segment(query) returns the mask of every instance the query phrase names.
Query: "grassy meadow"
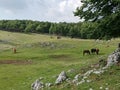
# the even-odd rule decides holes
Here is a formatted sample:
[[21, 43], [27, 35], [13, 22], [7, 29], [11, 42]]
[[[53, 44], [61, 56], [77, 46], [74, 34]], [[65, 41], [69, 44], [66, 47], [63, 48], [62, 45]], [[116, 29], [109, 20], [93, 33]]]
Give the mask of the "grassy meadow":
[[[72, 79], [76, 74], [81, 73], [81, 69], [84, 68], [85, 70], [86, 71], [90, 69], [89, 66], [98, 62], [100, 58], [106, 59], [108, 55], [114, 51], [117, 47], [117, 44], [120, 43], [120, 39], [119, 38], [115, 39], [113, 39], [110, 41], [101, 40], [99, 41], [91, 40], [77, 39], [73, 39], [66, 37], [62, 37], [61, 39], [57, 39], [56, 36], [52, 36], [48, 35], [36, 34], [32, 33], [32, 34], [17, 33], [2, 31], [0, 31], [0, 90], [31, 90], [31, 84], [37, 79], [41, 77], [43, 77], [43, 82], [49, 82], [54, 83], [56, 79], [55, 76], [59, 74], [62, 70], [66, 72], [71, 69], [75, 69], [76, 70], [73, 74], [68, 74]], [[75, 85], [65, 87], [63, 84], [55, 87], [51, 87], [49, 90], [89, 90], [89, 88], [93, 88], [93, 90], [100, 90], [99, 87], [107, 87], [111, 90], [119, 90], [120, 88], [120, 80], [119, 82], [120, 76], [120, 70], [118, 66], [113, 66], [113, 67], [102, 75], [100, 76], [91, 75], [91, 77], [89, 77], [93, 79], [93, 82], [89, 83], [85, 83], [78, 86], [73, 86]], [[97, 48], [101, 49], [99, 55], [84, 55], [84, 57], [82, 51], [86, 49], [90, 49], [92, 48]], [[12, 48], [14, 48], [14, 46], [17, 50], [16, 54], [13, 53]], [[47, 88], [45, 89], [48, 90]]]

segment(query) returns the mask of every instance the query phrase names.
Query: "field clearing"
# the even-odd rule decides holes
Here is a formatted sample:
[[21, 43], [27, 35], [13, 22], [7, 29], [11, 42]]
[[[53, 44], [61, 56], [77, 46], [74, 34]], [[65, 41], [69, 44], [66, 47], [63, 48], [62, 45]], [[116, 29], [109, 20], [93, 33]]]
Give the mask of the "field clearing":
[[[117, 47], [117, 44], [120, 43], [120, 39], [118, 38], [110, 40], [112, 41], [107, 41], [103, 40], [97, 41], [93, 40], [73, 39], [66, 37], [62, 37], [61, 39], [57, 39], [54, 35], [53, 38], [49, 38], [52, 37], [50, 35], [32, 34], [14, 33], [12, 32], [0, 31], [0, 90], [30, 90], [31, 88], [31, 84], [37, 79], [41, 77], [44, 77], [43, 82], [50, 82], [54, 83], [56, 78], [52, 78], [57, 75], [62, 71], [66, 71], [66, 72], [71, 69], [75, 69], [77, 71], [69, 77], [74, 77], [75, 74], [81, 72], [81, 68], [86, 68], [91, 65], [97, 63], [98, 63], [99, 59], [102, 58], [106, 59], [108, 55], [114, 51]], [[89, 84], [83, 84], [83, 86], [72, 86], [65, 88], [61, 88], [63, 87], [62, 85], [57, 87], [52, 87], [51, 90], [79, 90], [89, 90], [89, 88], [93, 86], [96, 90], [97, 90], [98, 85], [100, 87], [102, 83], [103, 87], [105, 83], [109, 83], [109, 88], [112, 88], [109, 90], [119, 90], [120, 86], [115, 84], [117, 83], [115, 82], [120, 83], [120, 81], [118, 81], [120, 73], [120, 72], [115, 72], [113, 68], [112, 70], [114, 73], [119, 76], [114, 77], [115, 81], [111, 79], [108, 74], [109, 72], [102, 76], [103, 80], [94, 82]], [[100, 50], [100, 54], [98, 55], [87, 55], [83, 56], [83, 53], [82, 53], [84, 49], [90, 49], [93, 48], [99, 48]], [[13, 53], [12, 49], [14, 46], [17, 50], [16, 54]], [[115, 76], [113, 73], [112, 77]], [[93, 78], [95, 77], [90, 77]], [[116, 85], [115, 87], [113, 86]]]

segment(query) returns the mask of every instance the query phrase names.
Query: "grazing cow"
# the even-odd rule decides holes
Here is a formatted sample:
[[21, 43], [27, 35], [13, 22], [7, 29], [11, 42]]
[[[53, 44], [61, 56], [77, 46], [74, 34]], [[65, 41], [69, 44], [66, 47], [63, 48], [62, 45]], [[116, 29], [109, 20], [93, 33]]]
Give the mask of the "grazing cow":
[[99, 52], [99, 49], [96, 49], [96, 53], [98, 56]]
[[85, 54], [85, 53], [90, 55], [90, 51], [88, 50], [84, 50], [83, 53], [84, 56]]
[[16, 53], [16, 48], [13, 48], [13, 53]]
[[99, 49], [92, 48], [91, 50], [91, 54], [92, 52], [94, 54], [95, 52], [98, 56], [99, 50]]
[[57, 39], [61, 39], [61, 37], [59, 36], [57, 36]]

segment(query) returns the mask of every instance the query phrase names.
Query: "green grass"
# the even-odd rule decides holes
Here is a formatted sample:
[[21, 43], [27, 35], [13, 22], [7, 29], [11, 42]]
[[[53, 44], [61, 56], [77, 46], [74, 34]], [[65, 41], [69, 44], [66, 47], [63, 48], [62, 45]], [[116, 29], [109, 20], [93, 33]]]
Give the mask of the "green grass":
[[[71, 75], [68, 75], [72, 78], [73, 78], [75, 74], [81, 73], [81, 68], [84, 68], [89, 66], [92, 64], [97, 63], [100, 58], [104, 58], [106, 59], [108, 55], [114, 51], [117, 47], [117, 45], [120, 40], [120, 39], [116, 39], [111, 41], [112, 42], [102, 41], [101, 41], [97, 43], [93, 40], [72, 39], [66, 37], [62, 37], [62, 39], [56, 39], [56, 35], [55, 37], [54, 35], [52, 40], [49, 35], [33, 34], [14, 33], [10, 32], [0, 31], [0, 61], [11, 60], [18, 60], [31, 62], [33, 63], [26, 63], [28, 64], [21, 63], [15, 64], [17, 63], [5, 64], [0, 64], [0, 90], [29, 90], [31, 89], [31, 85], [34, 81], [40, 77], [41, 77], [45, 78], [41, 81], [46, 82], [50, 82], [54, 83], [56, 78], [52, 77], [55, 76], [59, 74], [63, 70], [67, 72], [70, 69], [74, 69], [77, 71]], [[115, 68], [120, 68], [118, 67], [114, 67], [100, 77], [98, 78], [103, 78], [98, 81], [95, 79], [99, 77], [97, 76], [90, 76], [90, 78], [93, 78], [94, 82], [90, 83], [85, 83], [81, 85], [77, 86], [72, 85], [65, 87], [64, 88], [65, 85], [63, 84], [59, 86], [55, 87], [52, 87], [51, 90], [89, 90], [89, 88], [93, 88], [95, 90], [99, 90], [100, 85], [101, 86], [106, 87], [105, 84], [108, 83], [108, 87], [112, 90], [119, 90], [119, 85], [116, 85], [120, 83], [119, 78], [120, 72]], [[82, 51], [85, 49], [90, 49], [92, 48], [99, 48], [100, 50], [100, 54], [98, 55], [87, 55], [83, 56]], [[44, 42], [47, 43], [52, 43], [53, 46], [54, 44], [54, 48], [50, 45], [44, 46], [44, 47], [40, 44]], [[17, 53], [13, 54], [12, 50], [13, 46], [17, 48]], [[115, 74], [110, 75], [110, 71], [115, 72]], [[4, 40], [5, 41], [7, 42], [5, 44]], [[109, 47], [106, 46], [110, 45], [109, 46]]]

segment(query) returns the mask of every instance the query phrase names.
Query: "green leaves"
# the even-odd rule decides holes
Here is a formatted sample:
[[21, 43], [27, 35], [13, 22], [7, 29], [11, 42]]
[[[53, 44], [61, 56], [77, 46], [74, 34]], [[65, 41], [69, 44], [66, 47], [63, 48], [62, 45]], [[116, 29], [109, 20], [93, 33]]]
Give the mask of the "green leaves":
[[82, 20], [82, 18], [86, 20], [84, 21], [88, 21], [91, 20], [95, 21], [100, 18], [98, 17], [101, 16], [108, 17], [106, 16], [113, 14], [111, 13], [116, 13], [120, 11], [120, 1], [118, 0], [82, 0], [81, 2], [83, 3], [82, 7], [77, 7], [75, 13], [74, 11], [74, 15], [80, 17]]

